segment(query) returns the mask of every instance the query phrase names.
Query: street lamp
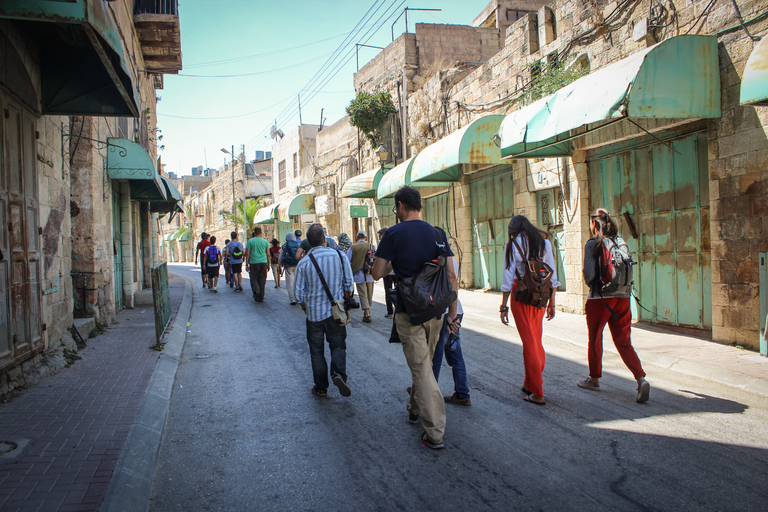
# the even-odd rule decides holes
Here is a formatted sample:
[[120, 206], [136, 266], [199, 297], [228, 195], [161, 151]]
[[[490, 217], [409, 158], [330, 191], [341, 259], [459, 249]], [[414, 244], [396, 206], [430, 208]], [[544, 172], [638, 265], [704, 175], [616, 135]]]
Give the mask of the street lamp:
[[233, 144], [231, 152], [221, 147], [222, 152], [230, 155], [232, 159], [231, 168], [232, 183], [233, 203], [233, 211], [235, 227], [235, 231], [237, 232], [236, 201], [236, 196], [234, 182], [234, 158], [235, 160], [234, 151], [234, 146]]
[[382, 143], [375, 152], [379, 160], [382, 170], [384, 170], [384, 165], [389, 159], [389, 152], [385, 146]]

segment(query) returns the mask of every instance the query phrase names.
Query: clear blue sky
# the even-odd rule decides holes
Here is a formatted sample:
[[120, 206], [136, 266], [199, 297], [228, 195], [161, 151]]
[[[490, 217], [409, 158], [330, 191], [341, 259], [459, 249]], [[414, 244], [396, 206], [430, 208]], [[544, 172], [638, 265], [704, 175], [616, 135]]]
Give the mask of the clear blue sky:
[[[345, 115], [344, 109], [354, 97], [353, 75], [355, 71], [354, 42], [384, 47], [391, 43], [391, 24], [404, 8], [440, 8], [440, 12], [408, 12], [409, 32], [416, 23], [470, 24], [489, 0], [420, 0], [414, 3], [403, 0], [298, 0], [293, 2], [269, 0], [230, 0], [218, 2], [207, 0], [179, 0], [183, 69], [179, 75], [165, 75], [163, 90], [158, 91], [158, 126], [162, 131], [165, 148], [161, 153], [167, 171], [189, 175], [193, 166], [206, 165], [217, 168], [228, 156], [219, 150], [234, 145], [237, 154], [245, 143], [247, 160], [253, 160], [256, 150], [270, 150], [273, 141], [268, 136], [270, 127], [279, 115], [278, 127], [287, 132], [298, 123], [297, 96], [319, 71], [322, 77], [302, 95], [302, 121], [307, 124], [319, 124], [321, 107], [328, 126]], [[361, 67], [380, 51], [361, 47], [359, 55]], [[355, 37], [348, 36], [369, 10], [373, 16]], [[331, 55], [345, 41], [338, 57], [329, 67], [324, 66]], [[406, 30], [402, 16], [395, 26], [395, 38]], [[326, 76], [344, 61], [334, 78]], [[182, 75], [214, 75], [218, 78], [186, 76]], [[245, 74], [250, 76], [219, 77]]]

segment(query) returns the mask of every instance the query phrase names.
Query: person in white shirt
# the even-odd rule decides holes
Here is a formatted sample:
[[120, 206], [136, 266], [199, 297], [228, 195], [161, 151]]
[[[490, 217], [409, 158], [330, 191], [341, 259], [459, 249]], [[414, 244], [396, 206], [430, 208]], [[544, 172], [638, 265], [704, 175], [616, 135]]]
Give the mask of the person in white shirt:
[[[546, 238], [547, 234], [537, 229], [525, 216], [517, 215], [511, 219], [508, 228], [508, 241], [505, 247], [504, 267], [502, 285], [503, 298], [500, 310], [501, 322], [508, 326], [508, 314], [511, 309], [522, 343], [525, 372], [524, 384], [521, 389], [525, 395], [524, 400], [539, 405], [545, 405], [543, 390], [543, 371], [545, 364], [545, 353], [542, 343], [544, 309], [548, 321], [555, 317], [555, 291], [560, 284], [558, 280], [551, 243]], [[542, 260], [553, 272], [551, 281], [552, 289], [551, 295], [546, 307], [536, 307], [513, 300], [507, 305], [510, 294], [514, 294], [518, 285], [518, 281], [524, 274], [526, 261], [531, 257]], [[515, 241], [520, 250], [514, 245]]]

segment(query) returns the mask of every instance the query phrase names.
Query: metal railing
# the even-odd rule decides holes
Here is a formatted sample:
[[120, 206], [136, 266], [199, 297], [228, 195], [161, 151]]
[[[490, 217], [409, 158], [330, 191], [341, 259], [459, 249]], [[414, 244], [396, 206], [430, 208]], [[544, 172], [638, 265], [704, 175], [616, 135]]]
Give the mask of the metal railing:
[[139, 14], [159, 14], [178, 15], [178, 0], [135, 0], [134, 7], [134, 15]]

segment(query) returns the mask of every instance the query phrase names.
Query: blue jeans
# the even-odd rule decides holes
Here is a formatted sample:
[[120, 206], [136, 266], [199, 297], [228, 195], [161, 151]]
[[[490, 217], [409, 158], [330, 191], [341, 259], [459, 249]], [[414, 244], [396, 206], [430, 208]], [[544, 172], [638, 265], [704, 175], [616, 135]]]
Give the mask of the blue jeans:
[[332, 316], [319, 322], [306, 321], [307, 331], [307, 338], [309, 345], [313, 373], [315, 385], [318, 389], [325, 390], [329, 387], [329, 380], [328, 367], [326, 362], [324, 342], [327, 338], [331, 355], [331, 374], [338, 373], [346, 383], [347, 379], [346, 368], [346, 327], [336, 323]]
[[[466, 399], [470, 397], [467, 379], [467, 375], [460, 344], [460, 329], [456, 334], [455, 346], [446, 346], [450, 333], [447, 326], [447, 315], [444, 315], [443, 324], [433, 358], [433, 372], [436, 380], [438, 380], [443, 358], [443, 352], [448, 365], [452, 368], [454, 383], [454, 389], [458, 398]], [[457, 318], [461, 321], [463, 314], [459, 314]]]

